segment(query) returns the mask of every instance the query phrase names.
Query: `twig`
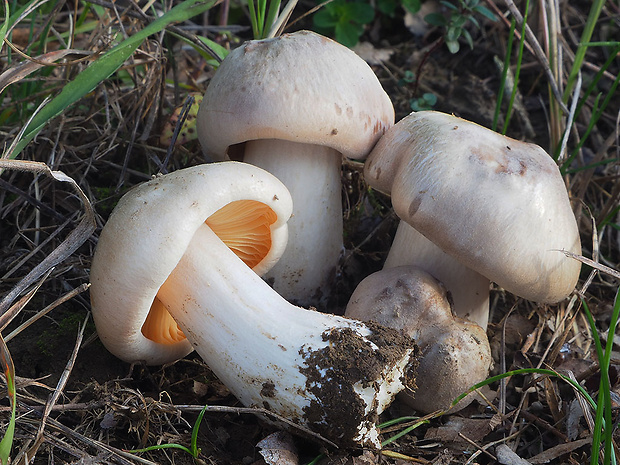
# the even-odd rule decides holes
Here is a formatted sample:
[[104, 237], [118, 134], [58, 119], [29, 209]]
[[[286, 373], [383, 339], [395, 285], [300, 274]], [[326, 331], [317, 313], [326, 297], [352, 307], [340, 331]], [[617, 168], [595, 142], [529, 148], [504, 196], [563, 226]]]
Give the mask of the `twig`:
[[566, 148], [571, 130], [575, 115], [575, 113], [581, 90], [582, 80], [581, 72], [579, 73], [573, 95], [573, 98], [570, 109], [567, 122], [566, 122], [564, 135], [561, 142], [561, 146], [558, 158], [559, 163], [563, 162], [564, 158], [566, 158]]
[[536, 415], [532, 414], [526, 410], [521, 410], [520, 415], [528, 421], [532, 422], [550, 432], [562, 441], [564, 442], [568, 442], [568, 438], [566, 435], [550, 424]]
[[487, 450], [486, 451], [487, 447], [483, 447], [479, 445], [474, 441], [464, 435], [460, 432], [458, 432], [458, 436], [473, 446], [481, 452], [489, 456], [492, 460], [497, 461], [497, 458]]
[[596, 270], [609, 275], [615, 278], [620, 280], [620, 272], [612, 268], [594, 261], [583, 256], [566, 250], [561, 250], [566, 256], [572, 258], [581, 262], [595, 269]]
[[[271, 418], [283, 423], [297, 431], [326, 444], [338, 450], [338, 446], [334, 443], [320, 435], [294, 422], [267, 409], [258, 407], [244, 407], [216, 406], [210, 405], [206, 408], [206, 412], [213, 413], [223, 413], [248, 414], [271, 417]], [[206, 407], [198, 405], [174, 405], [172, 406], [182, 411], [200, 412]]]
[[[60, 234], [61, 231], [72, 222], [73, 218], [68, 218], [70, 219], [65, 219], [64, 223], [57, 227], [55, 231], [48, 236], [42, 243], [37, 246], [27, 254], [20, 259], [17, 263], [0, 278], [0, 280], [5, 280], [11, 276], [25, 263], [38, 253], [49, 243]], [[35, 231], [39, 229], [35, 227]]]
[[77, 295], [87, 290], [90, 285], [89, 283], [83, 283], [83, 284], [65, 294], [50, 304], [23, 323], [5, 337], [5, 342], [8, 342], [26, 328], [34, 323], [47, 314], [52, 310]]
[[[16, 303], [9, 308], [4, 314], [0, 316], [0, 331], [2, 331], [28, 303], [36, 293], [40, 287], [47, 278], [51, 273], [54, 269], [50, 269], [29, 292], [25, 295]], [[7, 342], [7, 339], [4, 340]]]
[[22, 456], [22, 460], [16, 463], [27, 465], [30, 459], [34, 458], [38, 450], [45, 440], [44, 435], [46, 424], [53, 407], [64, 390], [76, 360], [83, 337], [84, 331], [89, 318], [88, 314], [82, 325], [80, 326], [73, 351], [62, 373], [55, 389], [50, 395], [43, 411], [42, 415], [42, 419], [39, 425], [34, 443]]

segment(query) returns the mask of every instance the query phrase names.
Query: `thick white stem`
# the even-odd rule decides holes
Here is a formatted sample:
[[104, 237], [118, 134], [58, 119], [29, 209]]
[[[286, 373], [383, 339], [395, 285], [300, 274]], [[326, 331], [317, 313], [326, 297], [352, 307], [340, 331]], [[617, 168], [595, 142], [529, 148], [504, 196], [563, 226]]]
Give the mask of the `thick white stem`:
[[278, 140], [269, 139], [246, 142], [244, 161], [262, 168], [276, 176], [290, 191], [293, 202], [293, 214], [288, 223], [289, 236], [287, 248], [279, 261], [264, 278], [286, 299], [303, 306], [323, 306], [329, 294], [329, 283], [333, 282], [343, 246], [342, 240], [341, 165], [342, 154], [328, 147]]
[[375, 427], [377, 416], [403, 387], [413, 367], [416, 351], [412, 340], [392, 330], [293, 306], [281, 297], [229, 250], [206, 225], [197, 232], [180, 262], [158, 293], [158, 297], [169, 310], [199, 354], [218, 377], [245, 406], [258, 405], [305, 425], [328, 439], [346, 446], [359, 445], [379, 447], [378, 433]]
[[486, 330], [489, 316], [489, 291], [490, 281], [485, 277], [461, 264], [404, 221], [401, 221], [399, 225], [392, 245], [385, 263], [384, 268], [391, 268], [406, 265], [411, 265], [421, 268], [442, 282], [451, 295], [453, 303], [453, 309], [457, 316], [472, 321]]

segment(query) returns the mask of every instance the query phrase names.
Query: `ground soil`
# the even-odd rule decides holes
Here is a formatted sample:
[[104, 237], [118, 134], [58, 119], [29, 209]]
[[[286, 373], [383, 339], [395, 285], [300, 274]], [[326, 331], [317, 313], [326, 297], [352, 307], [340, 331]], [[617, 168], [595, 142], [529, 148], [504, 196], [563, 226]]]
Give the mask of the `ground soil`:
[[[191, 444], [191, 431], [202, 405], [215, 406], [205, 414], [198, 436], [199, 464], [265, 464], [256, 444], [279, 427], [260, 416], [234, 409], [241, 406], [195, 353], [172, 365], [151, 367], [126, 364], [110, 354], [100, 342], [90, 316], [87, 290], [62, 303], [7, 343], [17, 374], [19, 408], [13, 456], [22, 460], [28, 451], [36, 463], [194, 463], [194, 459], [182, 450], [166, 449], [136, 454], [121, 451], [166, 443]], [[158, 140], [172, 110], [183, 102], [188, 90], [203, 92], [214, 70], [200, 56], [188, 49], [178, 50], [173, 64], [161, 47], [175, 48], [175, 43], [151, 41], [134, 58], [137, 72], [128, 67], [128, 79], [116, 75], [44, 130], [21, 156], [63, 171], [76, 179], [95, 208], [97, 228], [76, 252], [56, 266], [24, 308], [2, 332], [3, 336], [68, 292], [87, 282], [89, 265], [100, 229], [119, 197], [131, 187], [158, 172], [167, 147]], [[589, 460], [590, 432], [574, 393], [565, 382], [550, 378], [530, 385], [530, 377], [516, 376], [504, 387], [495, 382], [483, 390], [484, 396], [459, 413], [432, 419], [386, 447], [390, 454], [371, 451], [334, 450], [294, 429], [291, 433], [302, 464], [324, 454], [319, 464], [496, 463], [499, 444], [506, 442], [521, 456], [535, 463], [584, 463]], [[504, 23], [482, 21], [482, 29], [470, 28], [475, 42], [471, 50], [464, 41], [460, 52], [452, 55], [441, 41], [441, 31], [431, 26], [415, 35], [405, 27], [402, 11], [391, 17], [379, 17], [361, 38], [372, 46], [369, 60], [395, 105], [397, 121], [411, 111], [410, 102], [428, 91], [437, 97], [436, 108], [491, 127], [501, 74], [494, 58], [504, 56], [508, 32]], [[544, 366], [571, 371], [593, 396], [599, 383], [591, 336], [583, 312], [565, 302], [555, 306], [535, 305], [493, 286], [491, 320], [488, 331], [495, 362], [492, 375], [508, 369], [537, 366], [544, 356]], [[5, 294], [75, 228], [84, 209], [70, 187], [27, 173], [8, 171], [2, 175], [0, 238], [0, 294]], [[347, 162], [343, 169], [346, 250], [330, 309], [341, 314], [354, 287], [368, 274], [381, 268], [398, 222], [387, 197], [366, 188], [359, 163]], [[507, 131], [512, 137], [537, 143], [549, 150], [548, 91], [539, 62], [526, 52], [520, 84], [522, 105], [516, 112]], [[611, 213], [610, 203], [617, 202], [615, 163], [568, 177], [573, 198], [587, 206], [598, 223]], [[587, 288], [587, 299], [601, 335], [608, 327], [617, 282], [603, 273]], [[618, 148], [613, 129], [619, 105], [616, 96], [583, 152], [587, 158], [616, 156]], [[171, 171], [203, 161], [196, 139], [174, 149], [166, 169]], [[606, 264], [616, 269], [620, 259], [614, 228], [601, 229], [599, 247]], [[64, 374], [66, 384], [47, 417], [39, 445], [35, 442], [44, 406]], [[592, 254], [592, 226], [586, 212], [578, 218], [586, 257]], [[250, 35], [247, 30], [234, 29], [238, 36], [213, 35], [223, 46], [235, 46]], [[396, 402], [384, 416], [386, 420], [416, 413]], [[577, 24], [588, 14], [575, 5], [566, 21]], [[3, 142], [10, 143], [20, 124], [2, 127]], [[0, 406], [0, 424], [4, 430], [8, 420], [8, 399]], [[618, 10], [606, 12], [611, 30], [618, 31]], [[59, 235], [28, 256], [38, 243], [58, 229]], [[612, 386], [618, 385], [616, 356], [611, 366]], [[384, 440], [403, 429], [403, 425], [384, 429]], [[163, 75], [184, 86], [162, 85]], [[406, 71], [413, 72], [420, 79], [405, 83]], [[599, 53], [589, 57], [596, 66], [605, 60]], [[295, 29], [312, 26], [308, 20], [295, 24]], [[582, 287], [590, 269], [586, 269], [578, 287]], [[373, 61], [381, 52], [387, 52], [389, 57]], [[581, 132], [586, 122], [583, 118], [577, 123]], [[619, 72], [617, 65], [609, 70], [614, 76]]]

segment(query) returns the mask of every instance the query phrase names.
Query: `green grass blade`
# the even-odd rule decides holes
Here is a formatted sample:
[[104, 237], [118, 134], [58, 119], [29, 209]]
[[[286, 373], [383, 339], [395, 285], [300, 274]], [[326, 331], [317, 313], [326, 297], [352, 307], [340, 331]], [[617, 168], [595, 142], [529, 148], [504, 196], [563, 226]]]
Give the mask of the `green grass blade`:
[[604, 458], [603, 463], [606, 465], [611, 463], [612, 451], [612, 441], [613, 425], [611, 407], [611, 389], [609, 375], [609, 369], [613, 348], [614, 338], [620, 315], [620, 302], [619, 293], [617, 293], [610, 322], [607, 341], [602, 359], [599, 360], [600, 376], [599, 399], [595, 424], [595, 432], [601, 430], [604, 426]]
[[[589, 85], [583, 94], [577, 107], [574, 113], [577, 115], [581, 113], [582, 108], [597, 88], [599, 82], [609, 67], [615, 62], [617, 54], [620, 53], [620, 44], [616, 43], [610, 51], [609, 56], [605, 63], [600, 68], [596, 74], [592, 79]], [[587, 139], [582, 136], [576, 148], [572, 151], [570, 156], [564, 161], [561, 167], [562, 174], [566, 174], [572, 162]], [[559, 146], [553, 156], [556, 161], [559, 157]], [[612, 87], [614, 90], [619, 77], [616, 77], [616, 81]], [[613, 91], [609, 93], [613, 96]], [[570, 131], [570, 127], [565, 130]], [[593, 106], [596, 107], [597, 103]]]
[[15, 370], [13, 362], [4, 340], [0, 334], [0, 362], [4, 371], [11, 408], [11, 418], [0, 444], [0, 461], [3, 465], [7, 465], [9, 462], [15, 428], [16, 404]]
[[[597, 413], [593, 435], [591, 450], [591, 458], [590, 465], [598, 465], [598, 452], [600, 449], [601, 440], [602, 438], [601, 423], [603, 419], [601, 414], [599, 417], [599, 411], [602, 411], [600, 400], [600, 390], [599, 393], [599, 402], [597, 405]], [[593, 317], [585, 300], [582, 298], [582, 303], [584, 308], [586, 317], [590, 326], [594, 341], [598, 360], [602, 361], [604, 357], [604, 352]], [[602, 382], [602, 375], [601, 377], [601, 384]]]
[[[563, 380], [572, 386], [574, 390], [578, 391], [586, 400], [593, 409], [597, 409], [597, 404], [585, 389], [579, 383], [568, 376], [550, 369], [530, 368], [525, 368], [509, 371], [489, 378], [473, 386], [453, 400], [450, 408], [454, 406], [469, 394], [482, 387], [505, 378], [516, 375], [535, 374], [557, 377]], [[412, 430], [429, 421], [426, 417], [419, 419], [419, 422], [409, 427], [383, 442], [382, 445], [386, 445], [408, 433]], [[432, 417], [436, 418], [450, 411], [448, 410], [435, 412]]]
[[265, 26], [267, 11], [267, 0], [257, 0], [258, 23], [259, 25], [259, 35], [256, 39], [263, 39], [265, 32]]
[[384, 447], [406, 435], [415, 429], [430, 422], [427, 420], [421, 420], [416, 423], [404, 429], [381, 443], [382, 447]]
[[599, 17], [605, 3], [605, 0], [595, 0], [592, 5], [581, 37], [580, 43], [577, 49], [573, 63], [564, 92], [563, 97], [564, 103], [568, 102], [579, 73], [583, 64], [590, 40], [594, 31]]
[[[211, 52], [211, 58], [215, 59], [219, 64], [227, 56], [229, 52], [226, 48], [215, 42], [207, 38], [202, 36], [197, 37]], [[197, 49], [198, 52], [202, 54], [201, 50]]]
[[263, 33], [263, 37], [266, 37], [271, 30], [275, 22], [280, 10], [281, 2], [280, 0], [271, 0], [269, 6], [267, 14], [265, 21], [265, 24]]
[[[620, 74], [618, 74], [602, 103], [599, 104], [601, 95], [599, 94], [596, 98], [593, 107], [592, 114], [588, 122], [588, 126], [580, 138], [579, 142], [573, 150], [568, 158], [562, 167], [564, 172], [577, 155], [587, 140], [590, 134], [595, 127], [610, 101], [614, 96], [620, 82]], [[588, 97], [588, 92], [582, 97], [582, 101], [578, 107], [577, 112], [580, 111], [582, 105]], [[616, 53], [620, 52], [620, 47], [616, 47], [615, 52]]]
[[199, 414], [195, 423], [192, 430], [191, 443], [191, 453], [194, 458], [197, 458], [200, 453], [201, 449], [197, 446], [199, 429], [202, 422], [204, 416], [208, 408], [208, 405], [205, 405]]
[[259, 36], [259, 25], [258, 23], [259, 21], [256, 8], [254, 2], [254, 0], [248, 0], [248, 6], [250, 19], [254, 38], [258, 38]]
[[141, 453], [160, 450], [169, 449], [175, 449], [180, 450], [192, 455], [192, 451], [188, 448], [182, 445], [174, 443], [167, 444], [163, 444], [146, 447], [147, 448], [127, 450], [127, 452], [132, 453]]
[[1, 51], [4, 45], [4, 40], [6, 37], [8, 31], [9, 21], [9, 7], [8, 0], [4, 0], [4, 21], [0, 26], [0, 51]]
[[526, 32], [527, 22], [529, 11], [529, 0], [527, 0], [525, 6], [525, 12], [523, 18], [523, 22], [521, 30], [521, 36], [519, 44], [516, 67], [514, 75], [512, 91], [511, 96], [506, 113], [502, 134], [505, 135], [507, 131], [511, 116], [513, 106], [518, 90], [518, 86], [523, 55]]
[[503, 64], [502, 75], [500, 83], [492, 126], [492, 131], [497, 131], [497, 127], [506, 84], [511, 58], [514, 33], [516, 26], [516, 21], [513, 16], [511, 20], [511, 24], [509, 33], [505, 59]]
[[533, 374], [541, 374], [560, 378], [569, 384], [584, 397], [593, 409], [597, 409], [597, 404], [585, 389], [578, 383], [572, 380], [571, 378], [556, 371], [548, 369], [532, 368], [524, 368], [506, 372], [502, 374], [496, 375], [476, 384], [453, 400], [451, 407], [455, 406], [459, 402], [470, 393], [484, 386], [508, 377], [516, 375]]
[[151, 23], [139, 32], [133, 35], [104, 54], [90, 65], [72, 81], [66, 84], [62, 91], [47, 104], [32, 120], [26, 129], [22, 138], [16, 145], [11, 157], [16, 157], [21, 151], [51, 119], [57, 116], [88, 93], [95, 89], [97, 85], [117, 71], [142, 43], [146, 39], [151, 35], [161, 31], [170, 24], [184, 21], [204, 12], [213, 6], [216, 0], [188, 0], [179, 4]]
[[620, 46], [620, 42], [618, 41], [601, 41], [597, 42], [590, 42], [582, 44], [588, 47], [616, 47]]

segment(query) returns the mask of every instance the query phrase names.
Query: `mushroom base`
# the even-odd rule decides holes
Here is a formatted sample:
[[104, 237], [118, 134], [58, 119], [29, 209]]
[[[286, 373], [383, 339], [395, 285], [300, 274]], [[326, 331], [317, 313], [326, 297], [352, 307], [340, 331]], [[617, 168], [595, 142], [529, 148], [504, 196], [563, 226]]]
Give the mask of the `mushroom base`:
[[351, 297], [344, 315], [354, 318], [400, 329], [417, 341], [421, 352], [417, 376], [418, 387], [415, 393], [402, 392], [400, 398], [419, 412], [424, 413], [450, 409], [454, 412], [467, 406], [474, 398], [471, 394], [452, 407], [453, 400], [477, 383], [484, 380], [488, 375], [492, 360], [490, 346], [484, 329], [476, 324], [453, 315], [444, 286], [432, 276], [423, 270], [412, 266], [403, 266], [381, 270], [367, 277], [358, 286]]

